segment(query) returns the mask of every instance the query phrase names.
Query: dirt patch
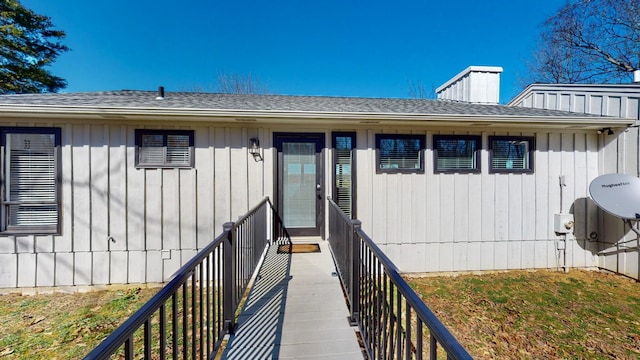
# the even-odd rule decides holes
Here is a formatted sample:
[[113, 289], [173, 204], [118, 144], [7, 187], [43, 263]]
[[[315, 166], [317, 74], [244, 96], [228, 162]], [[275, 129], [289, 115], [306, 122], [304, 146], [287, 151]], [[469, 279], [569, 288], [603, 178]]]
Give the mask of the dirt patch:
[[463, 275], [452, 277], [435, 277], [407, 278], [409, 283], [475, 359], [553, 359], [557, 358], [624, 359], [637, 359], [640, 355], [640, 284], [624, 277], [600, 272], [575, 270], [568, 273], [549, 271], [524, 272], [520, 271], [479, 275]]
[[160, 290], [159, 288], [131, 288], [108, 291], [97, 291], [85, 293], [65, 294], [61, 293], [30, 295], [9, 294], [0, 296], [0, 359], [80, 359], [96, 346], [150, 298]]

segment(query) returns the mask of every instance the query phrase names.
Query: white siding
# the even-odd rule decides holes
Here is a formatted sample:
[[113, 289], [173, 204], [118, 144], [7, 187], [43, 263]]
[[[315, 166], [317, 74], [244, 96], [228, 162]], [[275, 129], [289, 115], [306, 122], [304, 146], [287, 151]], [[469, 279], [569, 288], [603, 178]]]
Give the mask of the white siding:
[[[563, 211], [568, 212], [576, 206], [584, 206], [584, 200], [576, 201], [587, 196], [587, 184], [597, 176], [598, 158], [596, 152], [597, 134], [588, 132], [483, 132], [482, 174], [433, 174], [432, 131], [424, 131], [427, 135], [425, 174], [366, 174], [362, 167], [375, 167], [374, 149], [370, 157], [358, 157], [370, 162], [365, 166], [359, 161], [358, 184], [359, 191], [358, 212], [365, 231], [379, 244], [383, 244], [387, 255], [404, 271], [418, 272], [545, 268], [555, 268], [562, 265], [556, 243], [563, 238], [553, 232], [553, 214], [560, 211], [559, 175], [564, 175], [567, 185], [564, 190]], [[488, 174], [487, 140], [492, 135], [535, 136], [536, 144], [533, 174]], [[583, 230], [579, 238], [571, 248], [570, 266], [589, 267], [597, 266], [597, 261], [585, 247], [586, 241]], [[593, 216], [585, 217], [586, 207], [581, 213], [584, 222], [579, 225], [586, 229], [597, 227], [592, 222], [597, 220]], [[373, 206], [363, 206], [360, 194], [371, 196]], [[474, 135], [478, 133], [441, 130], [442, 134], [461, 133]], [[375, 131], [368, 130], [369, 138], [373, 138]], [[370, 180], [373, 188], [365, 188]], [[409, 188], [413, 196], [406, 196]]]
[[261, 129], [248, 129], [235, 126], [187, 126], [180, 129], [193, 129], [195, 140], [195, 167], [191, 169], [135, 169], [135, 128], [171, 129], [176, 127], [157, 124], [152, 126], [101, 123], [84, 124], [63, 122], [31, 125], [61, 127], [62, 203], [62, 232], [56, 236], [7, 236], [0, 238], [0, 287], [67, 286], [125, 283], [160, 282], [165, 280], [222, 231], [222, 223], [236, 219], [265, 196], [264, 180], [274, 175], [264, 164], [272, 164], [269, 153], [265, 153], [266, 162], [256, 162], [247, 154], [245, 139], [249, 134], [267, 137], [272, 135]]
[[[605, 230], [625, 234], [620, 222], [602, 215], [588, 199], [588, 183], [604, 171], [621, 165], [616, 150], [619, 145], [615, 138], [584, 131], [517, 131], [502, 129], [477, 131], [437, 128], [384, 129], [364, 126], [356, 129], [357, 214], [365, 230], [403, 271], [422, 272], [544, 268], [555, 268], [561, 265], [557, 242], [563, 238], [553, 232], [553, 214], [560, 210], [559, 175], [566, 175], [562, 208], [576, 215], [575, 239], [569, 238], [569, 266], [592, 267], [599, 265], [594, 252], [611, 250], [602, 244], [599, 250], [590, 233], [602, 237]], [[121, 123], [84, 125], [60, 122], [49, 125], [62, 128], [62, 187], [63, 224], [60, 236], [8, 236], [0, 242], [0, 287], [31, 286], [62, 286], [163, 281], [221, 232], [223, 223], [237, 219], [266, 195], [273, 198], [275, 153], [271, 139], [274, 131], [292, 131], [291, 127], [242, 127], [236, 124], [208, 125], [199, 123], [179, 128], [195, 130], [195, 167], [191, 169], [135, 169], [135, 146], [134, 132], [136, 128], [170, 128], [157, 124], [141, 126]], [[425, 174], [376, 174], [375, 137], [378, 133], [420, 134], [426, 137]], [[433, 134], [455, 134], [482, 135], [481, 174], [434, 174], [433, 153]], [[487, 143], [491, 135], [534, 136], [536, 143], [533, 174], [489, 174]], [[255, 162], [246, 150], [248, 138], [256, 136], [261, 139], [264, 161]], [[324, 132], [329, 147], [331, 130], [327, 125], [294, 130]], [[636, 266], [631, 258], [607, 259], [614, 266]], [[330, 151], [325, 151], [325, 165], [330, 164]], [[631, 132], [629, 141], [634, 142], [638, 132]], [[626, 167], [638, 170], [633, 160]], [[327, 180], [327, 194], [332, 188]]]
[[[611, 173], [622, 173], [640, 176], [639, 159], [639, 148], [640, 136], [637, 126], [625, 129], [614, 129], [615, 133], [611, 136], [605, 131], [599, 136], [591, 135], [584, 139], [576, 134], [574, 157], [575, 184], [576, 188], [570, 196], [574, 202], [573, 211], [576, 220], [575, 239], [570, 242], [570, 263], [574, 266], [588, 266], [597, 259], [600, 267], [638, 279], [640, 275], [638, 244], [635, 233], [626, 227], [621, 220], [605, 213], [597, 207], [589, 197], [588, 186], [591, 180], [599, 175]], [[576, 85], [533, 85], [509, 103], [516, 106], [569, 110], [576, 112], [621, 117], [640, 120], [640, 92], [637, 85]], [[551, 99], [560, 94], [560, 104], [555, 105], [552, 101], [542, 103], [543, 98]], [[537, 187], [545, 186], [538, 181]]]

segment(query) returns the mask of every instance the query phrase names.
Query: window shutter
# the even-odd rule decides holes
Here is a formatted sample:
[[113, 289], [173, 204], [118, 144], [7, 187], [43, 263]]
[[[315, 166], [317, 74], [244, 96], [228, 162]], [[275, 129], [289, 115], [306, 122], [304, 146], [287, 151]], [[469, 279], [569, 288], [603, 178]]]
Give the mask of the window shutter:
[[58, 221], [56, 185], [56, 170], [55, 149], [56, 143], [54, 134], [28, 134], [8, 133], [6, 137], [7, 162], [6, 167], [6, 199], [8, 203], [8, 225], [13, 226], [36, 225], [49, 225], [56, 226]]

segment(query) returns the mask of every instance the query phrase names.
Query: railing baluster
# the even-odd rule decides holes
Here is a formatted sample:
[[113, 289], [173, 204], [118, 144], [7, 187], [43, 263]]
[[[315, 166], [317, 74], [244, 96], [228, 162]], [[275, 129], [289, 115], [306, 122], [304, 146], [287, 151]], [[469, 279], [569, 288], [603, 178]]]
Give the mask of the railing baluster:
[[417, 346], [416, 353], [416, 360], [422, 360], [423, 358], [422, 353], [423, 355], [423, 337], [424, 327], [420, 318], [417, 317], [416, 322], [416, 342]]
[[235, 324], [234, 323], [234, 309], [233, 304], [235, 303], [236, 281], [235, 277], [236, 269], [236, 258], [234, 246], [234, 241], [233, 222], [228, 222], [223, 225], [223, 231], [227, 232], [228, 235], [223, 247], [224, 256], [223, 263], [224, 267], [223, 271], [224, 287], [223, 312], [223, 316], [225, 324], [224, 326], [227, 332], [233, 333]]
[[361, 222], [358, 220], [351, 220], [351, 227], [348, 227], [349, 241], [346, 247], [345, 245], [345, 250], [348, 248], [349, 257], [351, 260], [350, 274], [349, 275], [350, 289], [348, 289], [350, 296], [350, 307], [351, 313], [350, 320], [352, 325], [357, 325], [358, 321], [359, 312], [358, 299], [360, 290], [358, 284], [360, 277], [359, 271], [360, 267], [360, 255], [358, 250], [359, 246], [359, 239], [357, 236], [356, 231], [361, 228]]
[[199, 334], [199, 358], [203, 359], [205, 354], [204, 353], [205, 346], [204, 345], [205, 337], [204, 330], [205, 326], [204, 321], [204, 305], [205, 307], [203, 290], [205, 286], [203, 282], [204, 278], [204, 268], [202, 264], [199, 267], [199, 276], [198, 280], [199, 300], [199, 318], [198, 316], [199, 322], [198, 326]]
[[191, 340], [191, 352], [192, 354], [191, 359], [196, 359], [197, 351], [197, 324], [196, 324], [198, 316], [196, 303], [197, 297], [197, 280], [196, 276], [197, 272], [194, 271], [192, 278], [191, 293], [190, 297], [191, 301], [190, 309], [191, 319], [191, 333], [192, 331]]
[[128, 337], [125, 342], [124, 347], [125, 354], [124, 355], [126, 360], [132, 360], [134, 357], [134, 344], [133, 337]]
[[206, 336], [206, 354], [211, 354], [211, 338], [212, 324], [213, 322], [211, 318], [211, 290], [212, 292], [211, 284], [212, 280], [211, 275], [211, 258], [214, 254], [210, 254], [205, 261], [205, 279], [206, 283], [205, 296], [205, 304], [206, 312], [205, 316]]
[[188, 296], [187, 281], [182, 286], [182, 345], [183, 359], [187, 359], [189, 346], [188, 337]]
[[405, 305], [405, 327], [404, 325], [405, 331], [405, 359], [411, 359], [412, 349], [412, 345], [411, 336], [412, 332], [411, 329], [412, 325], [411, 324], [411, 308], [408, 302]]
[[179, 346], [178, 345], [178, 302], [177, 293], [173, 293], [172, 298], [172, 347], [173, 359], [178, 359]]
[[380, 298], [381, 296], [385, 296], [383, 292], [384, 287], [383, 278], [378, 270], [379, 264], [374, 263], [375, 259], [370, 251], [367, 251], [370, 259], [369, 261], [372, 265], [371, 273], [375, 275], [374, 281], [371, 287], [372, 299], [372, 303], [371, 307], [374, 315], [372, 316], [374, 333], [373, 334], [373, 338], [376, 344], [376, 353], [386, 357], [386, 342], [383, 334], [387, 334], [388, 333], [385, 321], [385, 311]]
[[166, 347], [167, 349], [166, 340], [166, 321], [167, 323], [166, 314], [166, 304], [163, 304], [159, 310], [159, 337], [160, 335], [159, 344], [159, 350], [160, 360], [166, 360]]
[[395, 330], [396, 320], [395, 316], [393, 312], [394, 306], [394, 302], [395, 286], [392, 282], [389, 289], [390, 291], [388, 306], [385, 298], [385, 312], [389, 313], [390, 320], [389, 323], [390, 327], [389, 338], [389, 350], [388, 354], [390, 359], [395, 349]]
[[397, 324], [396, 326], [397, 330], [396, 337], [396, 359], [401, 359], [402, 355], [402, 338], [401, 340], [402, 332], [402, 303], [399, 290], [397, 287], [394, 296], [396, 296], [396, 307], [397, 305], [396, 314], [397, 312], [396, 319]]
[[152, 352], [151, 345], [152, 341], [151, 336], [151, 325], [149, 320], [147, 320], [144, 324], [143, 332], [144, 346], [144, 358], [150, 360], [151, 360], [151, 356]]
[[437, 360], [437, 341], [434, 335], [430, 332], [430, 359], [433, 360]]
[[[392, 318], [391, 314], [387, 311], [385, 306], [385, 312], [383, 311], [381, 320], [384, 331], [384, 335], [381, 340], [382, 344], [382, 348], [385, 356], [388, 354], [388, 350], [390, 346], [389, 341], [389, 337], [392, 336], [392, 330], [393, 328], [391, 324]], [[389, 298], [391, 291], [388, 280], [382, 273], [381, 275], [382, 285], [382, 295], [383, 301], [382, 303], [384, 307], [387, 303], [387, 299]]]

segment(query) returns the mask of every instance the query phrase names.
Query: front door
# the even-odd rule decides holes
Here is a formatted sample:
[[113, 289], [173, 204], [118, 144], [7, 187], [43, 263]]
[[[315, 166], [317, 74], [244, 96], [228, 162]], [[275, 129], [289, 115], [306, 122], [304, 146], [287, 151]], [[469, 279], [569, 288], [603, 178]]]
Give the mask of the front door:
[[276, 195], [278, 212], [282, 217], [284, 225], [292, 236], [321, 236], [324, 217], [323, 196], [324, 192], [322, 152], [325, 144], [323, 133], [274, 133], [274, 143], [278, 151], [277, 162]]

